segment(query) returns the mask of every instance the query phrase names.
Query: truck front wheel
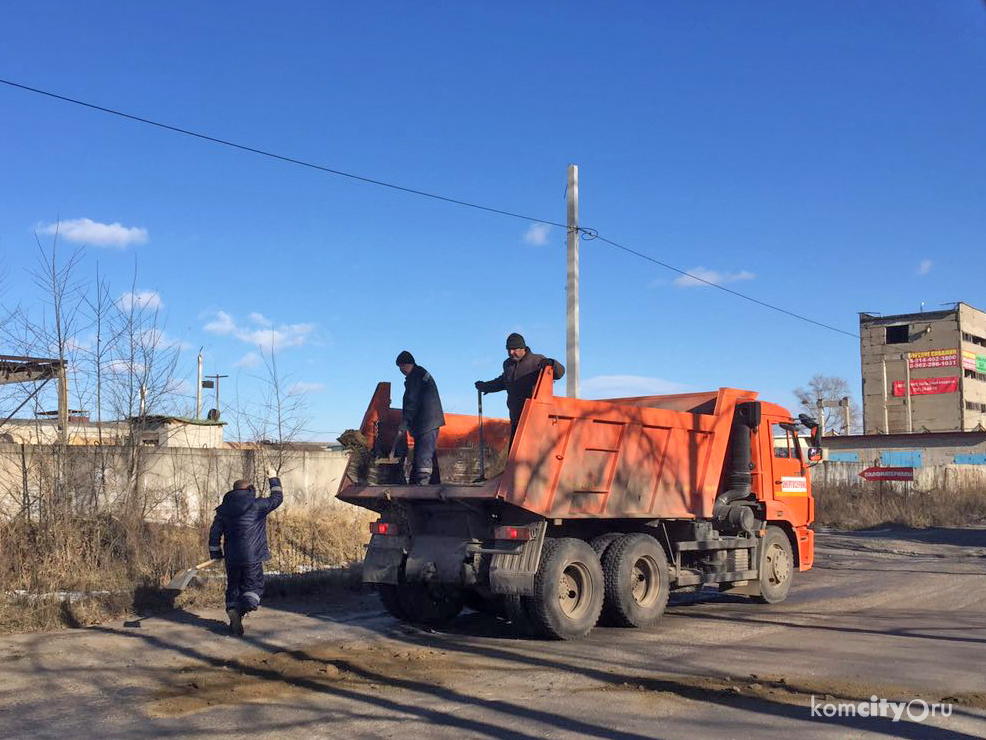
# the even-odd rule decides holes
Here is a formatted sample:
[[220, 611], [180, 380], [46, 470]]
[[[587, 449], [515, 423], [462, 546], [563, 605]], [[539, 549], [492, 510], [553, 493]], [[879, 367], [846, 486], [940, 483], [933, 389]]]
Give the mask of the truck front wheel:
[[780, 603], [786, 598], [791, 586], [794, 567], [794, 560], [790, 541], [782, 528], [772, 525], [768, 527], [761, 545], [760, 568], [759, 580], [761, 593], [759, 600], [765, 603]]
[[605, 580], [605, 614], [607, 623], [625, 627], [648, 627], [661, 617], [667, 605], [669, 594], [669, 573], [667, 556], [662, 546], [650, 535], [639, 533], [625, 535], [613, 543], [605, 552], [602, 563]]
[[597, 623], [603, 603], [603, 572], [596, 553], [588, 543], [573, 537], [546, 541], [534, 582], [534, 590], [530, 601], [531, 615], [542, 634], [557, 639], [578, 639], [588, 634]]

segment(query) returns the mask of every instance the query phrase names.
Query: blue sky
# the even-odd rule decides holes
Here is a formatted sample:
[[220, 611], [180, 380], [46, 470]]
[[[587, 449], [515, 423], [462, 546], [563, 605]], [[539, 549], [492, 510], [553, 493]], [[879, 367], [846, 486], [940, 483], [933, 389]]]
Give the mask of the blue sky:
[[[38, 2], [5, 4], [0, 25], [0, 77], [321, 165], [555, 221], [564, 221], [566, 166], [580, 165], [581, 222], [609, 238], [758, 298], [855, 333], [858, 311], [902, 313], [960, 300], [986, 308], [981, 265], [986, 221], [986, 15], [982, 2], [681, 3], [239, 3]], [[183, 343], [180, 373], [193, 387], [196, 349], [204, 344], [206, 373], [227, 373], [244, 400], [258, 393], [255, 341], [277, 337], [279, 365], [289, 381], [308, 389], [307, 437], [328, 439], [359, 422], [377, 380], [401, 381], [393, 357], [408, 348], [437, 378], [447, 411], [474, 412], [473, 380], [497, 375], [507, 333], [521, 330], [535, 351], [565, 359], [565, 252], [563, 231], [414, 197], [194, 140], [0, 85], [0, 252], [6, 305], [37, 301], [25, 271], [35, 261], [34, 231], [61, 219], [64, 247], [88, 243], [81, 268], [88, 276], [98, 262], [119, 296], [128, 291], [136, 257], [139, 289], [161, 304], [168, 335]], [[681, 285], [675, 274], [601, 243], [582, 241], [582, 375], [586, 396], [739, 386], [791, 405], [791, 390], [816, 373], [840, 375], [859, 388], [859, 341], [787, 317], [710, 288]], [[501, 396], [488, 398], [487, 413], [506, 415]]]

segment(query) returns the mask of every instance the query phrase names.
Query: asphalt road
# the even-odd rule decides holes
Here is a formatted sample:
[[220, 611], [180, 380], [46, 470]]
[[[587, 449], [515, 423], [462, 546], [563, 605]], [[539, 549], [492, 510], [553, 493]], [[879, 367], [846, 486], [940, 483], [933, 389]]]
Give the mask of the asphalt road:
[[[986, 736], [986, 529], [820, 534], [815, 570], [799, 575], [786, 603], [770, 607], [709, 592], [675, 599], [659, 625], [649, 630], [596, 629], [587, 640], [567, 643], [522, 639], [493, 617], [466, 612], [446, 630], [432, 633], [401, 625], [382, 612], [373, 595], [342, 595], [330, 603], [277, 603], [249, 617], [245, 640], [226, 636], [222, 610], [185, 611], [85, 629], [0, 637], [0, 738], [109, 738], [308, 739], [313, 738], [734, 738], [945, 738], [961, 740]], [[886, 716], [823, 716], [840, 704], [870, 704], [872, 698], [911, 704], [895, 722], [890, 704]], [[952, 713], [916, 721], [924, 704], [948, 704]]]

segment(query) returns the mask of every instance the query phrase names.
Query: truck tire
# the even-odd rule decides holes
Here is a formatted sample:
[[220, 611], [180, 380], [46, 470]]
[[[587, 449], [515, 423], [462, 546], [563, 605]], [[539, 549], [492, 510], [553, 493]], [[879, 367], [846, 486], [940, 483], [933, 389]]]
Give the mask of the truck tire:
[[560, 538], [546, 543], [534, 581], [534, 589], [529, 603], [532, 618], [543, 635], [557, 639], [578, 639], [588, 634], [597, 623], [602, 608], [604, 591], [602, 568], [592, 547], [585, 541], [573, 538]]
[[608, 624], [625, 627], [646, 627], [655, 623], [662, 615], [667, 605], [669, 594], [669, 572], [667, 556], [662, 546], [650, 535], [639, 533], [623, 535], [606, 550], [602, 564], [605, 582], [604, 618]]
[[378, 591], [381, 601], [386, 611], [392, 616], [401, 621], [407, 621], [409, 616], [402, 603], [399, 592], [399, 586], [391, 584], [378, 584]]
[[514, 594], [504, 596], [504, 606], [506, 619], [517, 634], [523, 637], [532, 637], [538, 634], [537, 626], [531, 616], [530, 597]]
[[616, 540], [622, 536], [622, 533], [616, 532], [601, 534], [592, 539], [589, 543], [601, 561], [607, 548]]
[[773, 604], [783, 602], [787, 596], [791, 586], [794, 568], [794, 560], [790, 540], [780, 527], [769, 525], [761, 546], [759, 574], [760, 596], [756, 598], [763, 603]]
[[460, 589], [445, 589], [434, 591], [423, 584], [401, 584], [396, 587], [399, 601], [401, 606], [407, 615], [407, 621], [428, 626], [439, 626], [455, 618], [464, 609], [464, 597]]

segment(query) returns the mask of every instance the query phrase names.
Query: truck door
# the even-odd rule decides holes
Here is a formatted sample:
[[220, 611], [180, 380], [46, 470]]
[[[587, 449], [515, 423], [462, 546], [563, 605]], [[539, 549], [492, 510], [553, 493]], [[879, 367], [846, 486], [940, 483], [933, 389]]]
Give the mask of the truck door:
[[780, 421], [772, 420], [770, 423], [772, 451], [770, 458], [772, 465], [772, 488], [775, 499], [783, 502], [790, 508], [794, 526], [804, 525], [809, 519], [808, 479], [801, 443], [795, 431], [786, 423], [782, 426]]

